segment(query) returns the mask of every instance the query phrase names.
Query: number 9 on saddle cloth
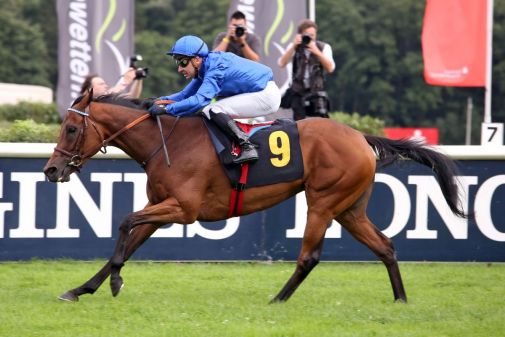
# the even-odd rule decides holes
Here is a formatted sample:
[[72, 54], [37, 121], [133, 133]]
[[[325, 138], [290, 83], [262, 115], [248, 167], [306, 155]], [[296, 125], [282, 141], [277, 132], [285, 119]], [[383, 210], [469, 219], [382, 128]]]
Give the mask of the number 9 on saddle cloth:
[[[253, 125], [236, 122], [244, 131], [249, 134], [251, 142], [257, 145], [257, 149], [259, 154], [259, 160], [248, 163], [249, 167], [247, 181], [244, 188], [259, 186], [291, 181], [303, 178], [303, 160], [300, 147], [298, 129], [296, 124], [293, 120], [287, 119], [278, 119], [277, 121]], [[236, 149], [227, 136], [213, 123], [206, 118], [202, 118], [209, 132], [210, 137], [223, 167], [233, 186], [237, 185], [242, 173], [241, 165], [233, 163], [233, 153]]]

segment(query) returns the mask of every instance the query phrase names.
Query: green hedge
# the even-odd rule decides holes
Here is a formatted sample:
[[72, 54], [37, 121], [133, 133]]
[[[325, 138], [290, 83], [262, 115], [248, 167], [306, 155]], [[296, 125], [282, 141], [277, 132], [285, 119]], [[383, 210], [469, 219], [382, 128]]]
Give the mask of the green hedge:
[[383, 120], [369, 116], [369, 115], [362, 116], [357, 113], [349, 114], [341, 112], [331, 112], [329, 115], [331, 119], [336, 120], [353, 128], [365, 134], [381, 136], [384, 136], [384, 131], [385, 123]]
[[22, 142], [45, 143], [53, 143], [57, 142], [60, 128], [60, 124], [46, 124], [38, 123], [31, 119], [26, 120], [17, 120], [13, 122], [2, 122], [0, 129], [0, 142]]
[[55, 103], [46, 104], [44, 103], [21, 102], [12, 106], [11, 104], [0, 105], [0, 120], [8, 121], [23, 120], [31, 119], [38, 123], [56, 123], [60, 122], [60, 117]]
[[[60, 118], [55, 104], [47, 104], [24, 102], [14, 105], [0, 105], [0, 142], [56, 142], [58, 138], [60, 126]], [[338, 121], [366, 134], [377, 135], [384, 136], [384, 121], [370, 116], [360, 116], [358, 113], [348, 114], [341, 112], [330, 112], [330, 118]]]

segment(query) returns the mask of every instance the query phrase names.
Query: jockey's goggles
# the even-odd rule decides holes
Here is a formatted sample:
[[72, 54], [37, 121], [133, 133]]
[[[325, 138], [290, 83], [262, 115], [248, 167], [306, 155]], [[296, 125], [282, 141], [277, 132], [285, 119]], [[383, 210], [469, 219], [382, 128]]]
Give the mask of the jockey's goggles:
[[179, 66], [183, 68], [187, 67], [187, 66], [190, 62], [191, 58], [187, 58], [186, 57], [182, 58], [176, 58], [175, 61], [177, 66], [179, 67]]

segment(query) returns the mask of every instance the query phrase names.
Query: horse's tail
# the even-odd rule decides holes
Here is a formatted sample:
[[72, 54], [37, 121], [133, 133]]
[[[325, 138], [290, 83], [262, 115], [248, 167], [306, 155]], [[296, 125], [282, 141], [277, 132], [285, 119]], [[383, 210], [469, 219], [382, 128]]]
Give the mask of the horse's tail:
[[456, 178], [458, 171], [455, 162], [447, 156], [425, 146], [418, 141], [405, 139], [395, 140], [365, 134], [365, 138], [368, 143], [376, 152], [378, 159], [378, 166], [383, 167], [387, 166], [402, 158], [407, 158], [431, 168], [435, 175], [443, 193], [444, 197], [452, 212], [458, 216], [465, 218], [469, 216], [461, 209]]

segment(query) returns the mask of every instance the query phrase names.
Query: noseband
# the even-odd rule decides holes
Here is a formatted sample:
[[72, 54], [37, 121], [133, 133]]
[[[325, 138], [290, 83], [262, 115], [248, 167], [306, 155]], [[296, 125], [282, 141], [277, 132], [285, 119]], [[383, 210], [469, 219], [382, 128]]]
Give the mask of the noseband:
[[[72, 152], [66, 150], [58, 147], [53, 148], [55, 151], [59, 152], [65, 156], [70, 158], [70, 161], [65, 165], [76, 168], [78, 172], [82, 166], [84, 161], [92, 156], [99, 151], [106, 154], [106, 148], [110, 142], [124, 132], [148, 118], [149, 118], [149, 114], [142, 115], [106, 139], [105, 139], [100, 129], [96, 126], [96, 122], [90, 117], [89, 108], [87, 107], [85, 111], [83, 111], [73, 108], [68, 108], [67, 111], [76, 113], [83, 116], [82, 127]], [[88, 119], [100, 139], [100, 143], [87, 153], [84, 154], [81, 149], [85, 141], [86, 130], [88, 126]]]

